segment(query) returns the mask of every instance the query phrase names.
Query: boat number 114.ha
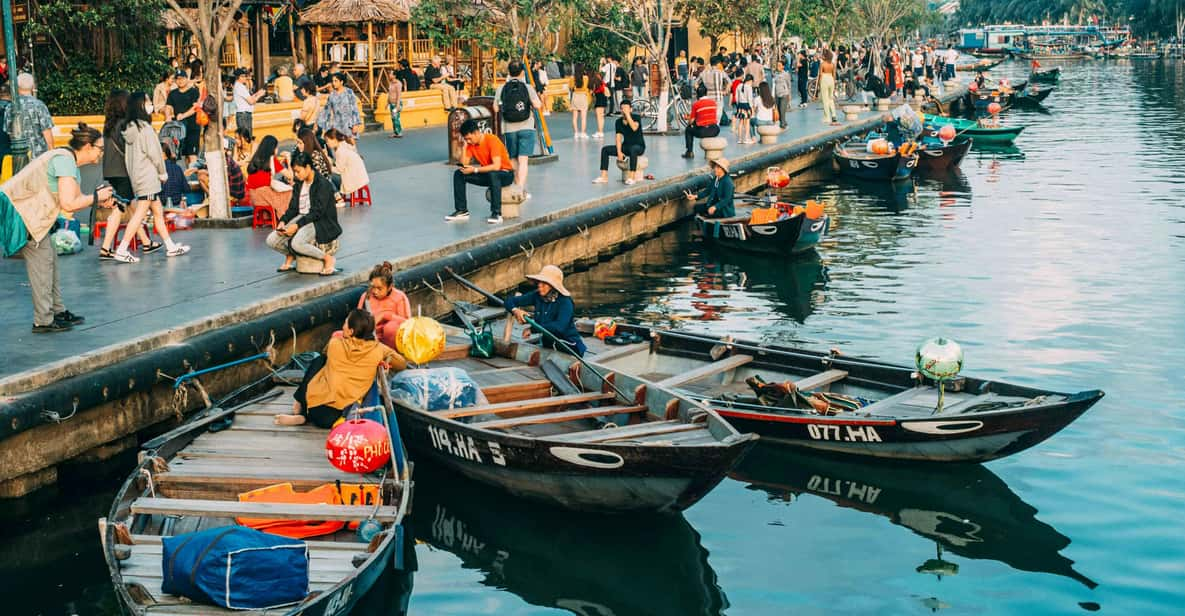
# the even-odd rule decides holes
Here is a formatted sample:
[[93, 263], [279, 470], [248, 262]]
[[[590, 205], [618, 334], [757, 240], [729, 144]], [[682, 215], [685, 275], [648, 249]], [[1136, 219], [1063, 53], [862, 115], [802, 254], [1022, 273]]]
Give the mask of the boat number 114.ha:
[[[457, 433], [450, 433], [444, 429], [433, 426], [427, 426], [430, 435], [433, 447], [438, 450], [446, 452], [460, 458], [480, 463], [485, 463], [476, 443], [472, 437]], [[497, 465], [506, 466], [506, 461], [501, 451], [500, 445], [495, 442], [487, 441], [486, 445], [492, 462]]]

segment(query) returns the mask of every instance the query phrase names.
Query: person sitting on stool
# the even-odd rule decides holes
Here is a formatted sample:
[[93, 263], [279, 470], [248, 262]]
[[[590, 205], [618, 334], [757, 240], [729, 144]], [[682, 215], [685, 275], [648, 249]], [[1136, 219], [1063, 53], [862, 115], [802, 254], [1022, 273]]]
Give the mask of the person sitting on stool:
[[600, 176], [594, 179], [592, 183], [608, 183], [609, 158], [615, 155], [617, 160], [621, 161], [628, 156], [630, 173], [625, 182], [629, 186], [639, 181], [637, 167], [638, 157], [645, 153], [645, 146], [643, 134], [639, 121], [632, 113], [632, 102], [628, 98], [621, 102], [620, 107], [622, 115], [616, 122], [616, 146], [604, 146], [601, 150]]
[[693, 147], [695, 138], [707, 138], [719, 136], [720, 129], [717, 122], [718, 112], [716, 100], [708, 96], [708, 89], [702, 82], [696, 89], [697, 100], [692, 105], [689, 116], [689, 122], [684, 134], [686, 150], [682, 157], [688, 159], [694, 158]]
[[279, 224], [266, 239], [267, 246], [285, 255], [285, 261], [277, 272], [285, 272], [295, 269], [294, 263], [297, 255], [323, 260], [322, 276], [329, 276], [336, 273], [333, 245], [342, 234], [342, 229], [338, 222], [332, 182], [315, 172], [310, 154], [298, 151], [293, 157], [292, 170], [296, 181], [289, 206], [279, 220]]
[[[461, 123], [460, 132], [467, 145], [461, 156], [461, 167], [455, 171], [453, 176], [454, 212], [444, 218], [447, 222], [466, 221], [470, 218], [467, 207], [466, 184], [472, 184], [490, 187], [491, 214], [487, 221], [490, 225], [503, 223], [501, 208], [502, 187], [511, 184], [515, 181], [509, 154], [505, 146], [495, 135], [482, 132], [475, 120], [470, 119]], [[470, 164], [474, 160], [478, 164]]]
[[698, 203], [695, 207], [696, 214], [706, 218], [730, 218], [735, 216], [734, 197], [734, 182], [728, 173], [729, 169], [729, 161], [723, 157], [710, 161], [711, 169], [714, 177], [713, 183], [702, 191], [698, 196], [690, 191], [685, 191], [685, 196], [689, 199], [703, 199], [703, 203]]

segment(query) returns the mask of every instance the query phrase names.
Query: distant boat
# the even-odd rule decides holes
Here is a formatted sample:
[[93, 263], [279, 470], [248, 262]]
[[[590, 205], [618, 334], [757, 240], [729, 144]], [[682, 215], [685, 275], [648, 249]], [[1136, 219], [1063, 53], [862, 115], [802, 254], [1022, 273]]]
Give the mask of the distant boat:
[[1011, 144], [1026, 127], [1020, 126], [1004, 126], [996, 128], [981, 127], [977, 121], [926, 114], [923, 119], [926, 123], [938, 126], [949, 124], [954, 125], [959, 134], [970, 137], [979, 145], [996, 145]]
[[1056, 84], [1060, 81], [1061, 67], [1053, 67], [1045, 70], [1033, 70], [1030, 75], [1029, 80], [1031, 82]]

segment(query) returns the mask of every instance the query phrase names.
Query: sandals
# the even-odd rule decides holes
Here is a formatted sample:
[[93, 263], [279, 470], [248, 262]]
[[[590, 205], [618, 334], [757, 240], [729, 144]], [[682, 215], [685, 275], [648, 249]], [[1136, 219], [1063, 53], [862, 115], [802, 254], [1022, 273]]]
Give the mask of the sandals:
[[112, 250], [105, 248], [100, 248], [99, 253], [99, 260], [104, 261], [115, 260], [115, 254]]
[[160, 250], [165, 244], [158, 242], [153, 242], [142, 249], [143, 254], [148, 254]]

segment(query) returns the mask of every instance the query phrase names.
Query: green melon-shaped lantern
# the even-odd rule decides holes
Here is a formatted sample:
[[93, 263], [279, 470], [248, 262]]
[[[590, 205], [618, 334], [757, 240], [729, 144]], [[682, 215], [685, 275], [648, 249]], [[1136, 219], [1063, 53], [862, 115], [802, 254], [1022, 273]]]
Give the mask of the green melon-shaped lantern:
[[952, 340], [941, 337], [937, 337], [926, 340], [918, 346], [915, 355], [915, 365], [921, 374], [938, 382], [939, 388], [938, 404], [934, 413], [941, 412], [943, 406], [944, 390], [944, 382], [958, 375], [963, 368], [964, 354], [959, 344]]

